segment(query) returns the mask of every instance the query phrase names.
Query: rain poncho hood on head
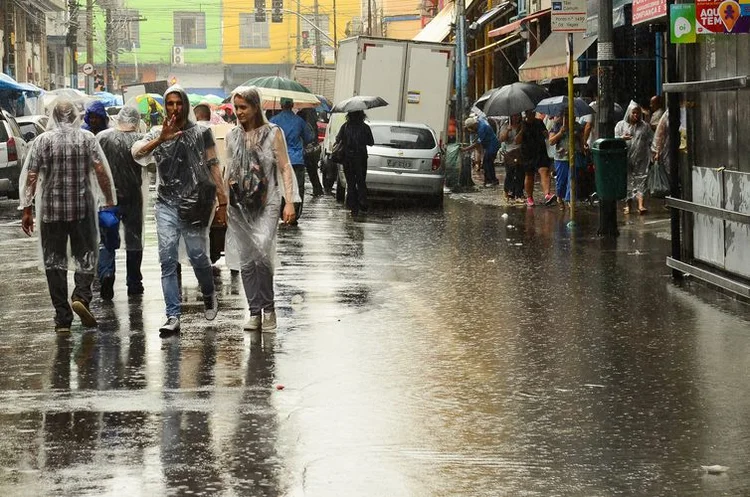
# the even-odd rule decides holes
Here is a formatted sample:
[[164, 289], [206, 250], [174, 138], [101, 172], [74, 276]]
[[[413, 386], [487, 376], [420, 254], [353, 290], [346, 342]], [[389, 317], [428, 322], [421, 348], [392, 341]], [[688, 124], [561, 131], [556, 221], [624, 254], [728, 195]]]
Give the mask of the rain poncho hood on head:
[[[84, 120], [83, 129], [90, 131], [95, 134], [108, 128], [109, 116], [103, 103], [97, 100], [90, 103], [86, 108], [83, 120]], [[102, 123], [99, 128], [93, 129], [90, 119], [92, 115], [95, 115], [102, 119]]]
[[[40, 259], [44, 268], [68, 270], [69, 262], [74, 262], [74, 269], [85, 272], [95, 272], [98, 253], [98, 210], [109, 201], [116, 203], [114, 184], [107, 159], [93, 134], [81, 128], [80, 115], [75, 105], [70, 101], [58, 99], [52, 110], [47, 130], [35, 139], [26, 157], [19, 181], [20, 209], [36, 205], [36, 222], [40, 235]], [[70, 257], [70, 247], [67, 248], [67, 255], [51, 248], [61, 241], [52, 235], [45, 236], [44, 232], [51, 223], [75, 222], [76, 237], [85, 248], [76, 258]]]
[[166, 91], [164, 95], [166, 106], [169, 95], [178, 94], [183, 102], [178, 122], [182, 121], [181, 132], [178, 136], [157, 146], [149, 155], [138, 157], [140, 150], [162, 133], [162, 126], [155, 126], [144, 137], [133, 145], [132, 153], [136, 161], [143, 166], [156, 162], [157, 169], [157, 201], [177, 208], [183, 221], [193, 224], [208, 225], [214, 210], [216, 187], [211, 176], [210, 169], [217, 161], [214, 139], [210, 130], [203, 126], [197, 126], [186, 92], [179, 86], [173, 86]]
[[116, 118], [116, 127], [103, 131], [97, 135], [97, 139], [110, 165], [117, 193], [119, 210], [122, 217], [131, 221], [141, 219], [141, 233], [130, 233], [125, 238], [126, 250], [142, 250], [144, 245], [143, 223], [148, 196], [148, 175], [147, 170], [134, 160], [131, 151], [134, 144], [143, 138], [143, 134], [137, 131], [140, 123], [140, 115], [138, 109], [131, 107], [122, 107]]
[[653, 135], [650, 125], [641, 119], [632, 123], [631, 113], [636, 107], [640, 107], [636, 102], [631, 101], [625, 113], [624, 119], [615, 125], [615, 138], [626, 137], [631, 137], [626, 140], [628, 148], [628, 187], [631, 197], [644, 192], [645, 186], [645, 182], [651, 157], [651, 146]]
[[239, 124], [226, 135], [227, 151], [227, 161], [225, 171], [225, 181], [229, 194], [228, 223], [225, 252], [227, 266], [238, 271], [245, 265], [260, 263], [271, 269], [275, 266], [276, 238], [282, 197], [289, 203], [300, 202], [299, 188], [288, 156], [284, 134], [281, 128], [266, 121], [257, 90], [248, 87], [232, 94], [232, 103], [236, 94], [248, 102], [261, 114], [263, 125], [248, 132]]

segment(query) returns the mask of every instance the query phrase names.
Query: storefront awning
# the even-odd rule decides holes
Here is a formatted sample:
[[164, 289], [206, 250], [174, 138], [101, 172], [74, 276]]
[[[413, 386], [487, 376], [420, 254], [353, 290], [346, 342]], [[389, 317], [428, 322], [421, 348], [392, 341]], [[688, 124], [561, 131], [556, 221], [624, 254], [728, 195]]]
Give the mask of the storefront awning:
[[[455, 20], [456, 12], [454, 2], [450, 2], [412, 39], [416, 41], [437, 42], [443, 42], [448, 38], [451, 32], [451, 27]], [[466, 9], [473, 3], [473, 0], [466, 0]]]
[[551, 9], [546, 9], [534, 13], [523, 18], [501, 27], [490, 31], [488, 33], [490, 37], [496, 37], [504, 35], [512, 32], [519, 28], [520, 28], [521, 24], [525, 23], [549, 13], [550, 13]]
[[[566, 42], [566, 33], [553, 32], [526, 61], [519, 69], [519, 81], [539, 81], [545, 79], [550, 79], [566, 77], [568, 73], [566, 61], [567, 57]], [[596, 41], [596, 37], [584, 38], [584, 33], [574, 33], [573, 38], [573, 57], [575, 61]], [[574, 72], [577, 72], [577, 62], [574, 62]]]

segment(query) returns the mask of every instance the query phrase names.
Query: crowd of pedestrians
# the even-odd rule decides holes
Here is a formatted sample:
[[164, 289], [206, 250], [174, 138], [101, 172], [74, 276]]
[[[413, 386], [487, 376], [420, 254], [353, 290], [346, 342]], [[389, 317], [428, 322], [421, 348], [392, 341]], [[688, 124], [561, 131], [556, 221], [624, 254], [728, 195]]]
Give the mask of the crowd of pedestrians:
[[[464, 129], [475, 137], [472, 144], [462, 148], [462, 152], [474, 152], [478, 156], [474, 161], [483, 173], [484, 187], [493, 187], [499, 184], [494, 165], [499, 162], [504, 166], [503, 192], [507, 203], [533, 207], [537, 204], [533, 191], [538, 176], [543, 203], [548, 206], [557, 203], [563, 210], [567, 208], [572, 196], [570, 177], [576, 177], [576, 199], [595, 201], [595, 170], [591, 149], [597, 138], [595, 115], [597, 105], [595, 101], [590, 103], [593, 113], [582, 116], [569, 124], [567, 116], [568, 110], [565, 106], [557, 115], [543, 115], [531, 109], [501, 121], [483, 116], [472, 116], [464, 122]], [[655, 96], [650, 101], [648, 110], [632, 101], [615, 126], [615, 137], [625, 140], [627, 148], [627, 194], [623, 211], [629, 215], [631, 211], [646, 214], [645, 198], [651, 193], [649, 180], [654, 170], [669, 171], [668, 158], [668, 114], [664, 111], [661, 97]], [[570, 164], [570, 137], [573, 133], [574, 164]]]

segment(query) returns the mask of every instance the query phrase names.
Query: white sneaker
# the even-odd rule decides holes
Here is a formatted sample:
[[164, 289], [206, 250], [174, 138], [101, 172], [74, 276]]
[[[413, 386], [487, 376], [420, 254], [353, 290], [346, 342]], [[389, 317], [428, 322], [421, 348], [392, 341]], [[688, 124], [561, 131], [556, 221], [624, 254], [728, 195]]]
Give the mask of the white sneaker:
[[162, 327], [160, 327], [159, 332], [162, 334], [169, 334], [179, 332], [180, 328], [180, 322], [179, 317], [175, 316], [170, 316]]
[[262, 331], [267, 332], [275, 330], [277, 327], [277, 320], [275, 311], [271, 311], [269, 312], [264, 312], [263, 316]]
[[255, 331], [261, 328], [261, 315], [251, 315], [247, 322], [243, 326], [244, 331]]
[[204, 312], [205, 319], [210, 321], [215, 319], [217, 315], [218, 311], [218, 300], [214, 292], [211, 296], [204, 296], [205, 314]]

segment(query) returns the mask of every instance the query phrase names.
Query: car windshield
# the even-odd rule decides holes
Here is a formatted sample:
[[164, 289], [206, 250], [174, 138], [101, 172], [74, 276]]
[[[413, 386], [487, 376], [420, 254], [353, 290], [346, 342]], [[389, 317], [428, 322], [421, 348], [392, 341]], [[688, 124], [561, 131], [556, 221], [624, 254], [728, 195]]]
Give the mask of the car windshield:
[[31, 132], [35, 137], [37, 134], [37, 130], [34, 123], [19, 123], [19, 126], [21, 130], [22, 135], [24, 136], [28, 133]]
[[436, 145], [432, 132], [428, 129], [415, 127], [390, 125], [382, 125], [372, 124], [371, 128], [374, 140], [374, 145], [377, 146], [411, 150], [432, 150]]

